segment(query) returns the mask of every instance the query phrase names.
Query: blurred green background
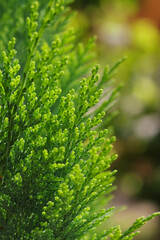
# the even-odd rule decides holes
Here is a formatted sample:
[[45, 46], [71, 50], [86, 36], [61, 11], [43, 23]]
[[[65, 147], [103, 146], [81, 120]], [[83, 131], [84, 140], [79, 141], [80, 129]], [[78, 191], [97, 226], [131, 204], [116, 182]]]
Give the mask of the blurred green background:
[[[160, 0], [96, 0], [77, 0], [73, 5], [79, 12], [74, 23], [81, 31], [83, 42], [90, 36], [97, 35], [97, 62], [100, 62], [103, 67], [107, 64], [112, 66], [116, 61], [124, 56], [128, 56], [127, 61], [120, 67], [116, 77], [115, 84], [123, 83], [124, 85], [116, 107], [118, 108], [119, 112], [118, 116], [112, 121], [117, 139], [115, 146], [116, 151], [118, 152], [119, 158], [112, 167], [118, 169], [116, 184], [119, 188], [115, 192], [115, 196], [113, 202], [116, 206], [127, 205], [128, 209], [122, 212], [118, 213], [114, 220], [118, 224], [120, 220], [124, 228], [133, 222], [139, 216], [149, 214], [160, 209], [160, 46]], [[136, 239], [151, 240], [160, 240], [160, 219], [157, 218], [142, 228], [141, 235]]]

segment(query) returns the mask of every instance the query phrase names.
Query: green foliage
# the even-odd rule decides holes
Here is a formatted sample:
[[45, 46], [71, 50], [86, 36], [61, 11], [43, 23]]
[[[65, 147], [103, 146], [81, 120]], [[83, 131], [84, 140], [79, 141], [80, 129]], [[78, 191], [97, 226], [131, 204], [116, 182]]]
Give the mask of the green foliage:
[[[107, 66], [100, 78], [99, 73], [99, 64], [90, 70], [91, 51], [94, 45], [94, 38], [90, 39], [85, 47], [76, 41], [76, 32], [67, 25], [71, 16], [68, 5], [72, 0], [50, 0], [44, 11], [42, 0], [40, 10], [38, 11], [39, 2], [35, 2], [31, 5], [30, 16], [26, 18], [27, 34], [26, 54], [23, 62], [17, 58], [15, 47], [16, 39], [12, 38], [9, 42], [7, 49], [3, 50], [0, 74], [0, 178], [0, 235], [2, 240], [15, 239], [30, 239], [35, 240], [45, 239], [49, 240], [94, 239], [131, 239], [136, 235], [135, 231], [147, 221], [159, 214], [154, 214], [146, 218], [140, 218], [123, 234], [118, 226], [112, 227], [99, 234], [93, 234], [92, 230], [104, 221], [109, 218], [114, 208], [104, 209], [91, 214], [91, 204], [100, 196], [111, 193], [113, 189], [112, 185], [116, 171], [109, 171], [110, 164], [116, 159], [117, 155], [112, 152], [112, 144], [116, 139], [110, 135], [109, 130], [100, 130], [102, 119], [109, 113], [119, 89], [113, 89], [110, 85], [110, 80], [120, 60], [110, 71]], [[20, 16], [18, 20], [16, 31], [11, 29], [15, 35], [22, 30], [21, 23], [28, 6], [23, 3], [24, 9], [19, 5]], [[1, 41], [6, 44], [6, 36], [2, 35]], [[10, 1], [10, 6], [14, 6], [14, 1]], [[10, 21], [7, 28], [11, 28]]]

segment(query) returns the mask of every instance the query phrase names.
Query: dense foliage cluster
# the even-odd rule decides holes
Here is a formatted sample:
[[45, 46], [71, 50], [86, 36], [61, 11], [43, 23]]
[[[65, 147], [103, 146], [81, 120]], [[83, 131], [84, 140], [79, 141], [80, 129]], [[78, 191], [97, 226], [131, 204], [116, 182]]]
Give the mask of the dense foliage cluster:
[[[35, 240], [45, 239], [50, 240], [93, 239], [91, 240], [105, 239], [124, 240], [131, 239], [137, 234], [136, 230], [146, 222], [159, 213], [138, 220], [122, 234], [119, 226], [112, 227], [99, 234], [91, 233], [94, 228], [110, 217], [114, 208], [91, 212], [91, 205], [100, 196], [109, 194], [113, 189], [112, 184], [115, 172], [109, 170], [110, 164], [118, 157], [112, 151], [112, 144], [116, 139], [110, 135], [108, 130], [101, 130], [102, 117], [107, 121], [111, 117], [107, 115], [113, 103], [119, 88], [113, 90], [109, 82], [121, 60], [111, 69], [106, 67], [100, 78], [99, 73], [99, 64], [90, 69], [90, 62], [93, 56], [91, 50], [94, 45], [94, 38], [90, 39], [85, 47], [77, 42], [75, 31], [69, 27], [70, 14], [68, 5], [72, 0], [50, 0], [45, 9], [42, 0], [42, 6], [38, 12], [38, 2], [32, 3], [30, 17], [26, 18], [27, 34], [27, 39], [22, 45], [26, 45], [26, 56], [22, 59], [18, 59], [15, 48], [16, 39], [12, 38], [9, 42], [6, 50], [2, 52], [2, 61], [0, 73], [0, 239], [5, 240], [14, 239]], [[24, 14], [28, 6], [23, 3], [19, 9], [20, 14], [17, 18], [16, 28], [10, 30], [17, 35], [23, 32], [22, 26]], [[1, 43], [5, 38], [5, 31], [0, 39]], [[10, 1], [10, 6], [14, 5], [14, 1]], [[5, 21], [6, 12], [2, 17]], [[6, 42], [3, 43], [4, 50]]]

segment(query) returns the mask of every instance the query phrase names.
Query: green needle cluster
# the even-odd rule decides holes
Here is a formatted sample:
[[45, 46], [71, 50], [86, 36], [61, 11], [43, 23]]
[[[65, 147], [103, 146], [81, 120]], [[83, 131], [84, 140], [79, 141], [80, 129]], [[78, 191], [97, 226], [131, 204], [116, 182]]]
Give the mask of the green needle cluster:
[[[155, 213], [148, 217], [139, 219], [128, 229], [122, 234], [119, 225], [107, 229], [101, 233], [95, 233], [96, 227], [109, 218], [114, 213], [114, 208], [98, 210], [92, 208], [93, 203], [101, 196], [109, 196], [114, 189], [112, 185], [116, 171], [110, 171], [110, 165], [118, 156], [112, 151], [112, 145], [115, 139], [109, 131], [103, 127], [111, 117], [110, 110], [114, 103], [120, 87], [112, 88], [112, 77], [117, 67], [124, 59], [120, 60], [113, 68], [106, 67], [103, 72], [99, 74], [99, 65], [94, 66], [91, 60], [93, 56], [94, 38], [91, 38], [85, 46], [76, 39], [76, 31], [71, 28], [70, 20], [73, 15], [69, 7], [71, 0], [49, 0], [47, 7], [44, 1], [34, 2], [29, 8], [29, 4], [19, 1], [19, 16], [13, 15], [13, 19], [16, 23], [15, 28], [11, 29], [12, 23], [8, 22], [11, 38], [6, 47], [6, 32], [2, 32], [0, 40], [3, 44], [3, 50], [1, 55], [0, 80], [0, 240], [81, 240], [85, 239], [92, 240], [104, 239], [123, 240], [132, 239], [137, 233], [137, 229], [159, 213]], [[18, 58], [18, 51], [20, 45], [25, 45], [24, 59]], [[12, 9], [17, 1], [11, 0], [8, 5]], [[25, 15], [30, 9], [30, 16], [26, 18], [26, 24], [24, 23]], [[8, 11], [1, 17], [5, 21]]]

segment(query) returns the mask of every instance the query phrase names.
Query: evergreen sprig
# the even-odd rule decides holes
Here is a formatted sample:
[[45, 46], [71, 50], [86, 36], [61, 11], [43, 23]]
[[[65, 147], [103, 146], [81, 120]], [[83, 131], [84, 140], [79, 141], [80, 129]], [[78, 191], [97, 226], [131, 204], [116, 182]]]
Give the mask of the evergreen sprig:
[[[109, 113], [119, 89], [114, 89], [111, 85], [111, 79], [116, 68], [123, 60], [119, 61], [112, 69], [106, 68], [100, 78], [99, 71], [99, 64], [91, 68], [92, 49], [94, 45], [94, 38], [90, 39], [84, 48], [82, 43], [77, 44], [76, 33], [72, 28], [67, 27], [70, 19], [70, 9], [68, 5], [73, 1], [69, 0], [50, 0], [45, 9], [42, 1], [38, 12], [39, 3], [35, 2], [31, 5], [30, 16], [26, 18], [27, 36], [26, 55], [23, 62], [17, 57], [15, 49], [18, 43], [14, 37], [9, 41], [8, 46], [2, 53], [2, 61], [0, 73], [0, 239], [5, 240], [13, 239], [20, 240], [38, 240], [42, 239], [69, 240], [88, 239], [92, 240], [105, 239], [123, 240], [132, 239], [137, 233], [137, 229], [152, 218], [160, 214], [156, 213], [146, 218], [140, 218], [127, 230], [122, 234], [119, 226], [111, 227], [99, 234], [95, 234], [92, 230], [112, 215], [115, 208], [103, 209], [92, 214], [91, 205], [98, 197], [112, 193], [115, 171], [109, 170], [111, 163], [118, 157], [112, 150], [112, 143], [116, 140], [106, 129], [102, 131], [102, 119], [110, 118]], [[21, 24], [27, 5], [22, 10], [20, 5], [20, 14], [15, 32], [12, 28], [12, 34], [22, 31]], [[2, 35], [1, 41], [6, 40], [6, 34]], [[10, 1], [12, 7], [15, 1]], [[45, 36], [52, 35], [52, 39]]]

